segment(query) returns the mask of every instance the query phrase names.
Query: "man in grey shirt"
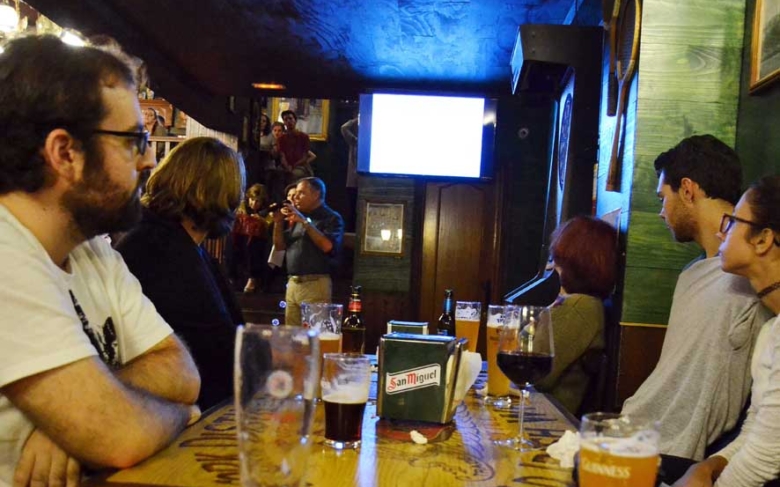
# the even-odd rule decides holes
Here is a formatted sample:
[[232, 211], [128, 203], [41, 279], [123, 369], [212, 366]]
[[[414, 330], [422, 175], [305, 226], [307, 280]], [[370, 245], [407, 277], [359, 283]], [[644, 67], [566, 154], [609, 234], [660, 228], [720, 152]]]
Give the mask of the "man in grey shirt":
[[741, 167], [738, 156], [733, 150], [711, 135], [700, 135], [687, 138], [655, 160], [655, 168], [659, 177], [658, 196], [662, 203], [660, 216], [678, 242], [697, 242], [706, 254], [687, 265], [678, 278], [661, 355], [656, 368], [635, 394], [625, 402], [622, 412], [640, 419], [659, 421], [661, 426], [660, 453], [701, 460], [707, 446], [735, 425], [750, 391], [750, 359], [757, 332], [771, 315], [762, 307], [745, 279], [722, 271], [717, 253], [721, 241], [717, 235], [723, 214], [731, 214], [741, 194]]
[[[286, 203], [281, 210], [273, 213], [274, 222], [273, 239], [276, 250], [286, 250], [286, 258], [288, 277], [286, 293], [285, 325], [301, 326], [301, 314], [300, 305], [304, 302], [331, 302], [332, 284], [330, 274], [337, 264], [344, 233], [344, 225], [342, 217], [325, 203], [326, 187], [321, 179], [314, 177], [309, 177], [300, 180], [297, 185], [293, 204]], [[283, 229], [283, 223], [285, 219], [292, 225], [287, 229]]]

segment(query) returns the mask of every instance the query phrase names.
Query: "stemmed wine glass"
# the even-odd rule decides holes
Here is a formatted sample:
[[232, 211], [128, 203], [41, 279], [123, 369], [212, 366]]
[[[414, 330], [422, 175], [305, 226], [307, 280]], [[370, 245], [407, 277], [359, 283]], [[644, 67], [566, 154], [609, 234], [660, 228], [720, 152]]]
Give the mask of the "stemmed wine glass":
[[522, 452], [536, 449], [540, 446], [524, 436], [524, 410], [531, 393], [530, 388], [534, 383], [544, 378], [551, 372], [554, 353], [552, 326], [549, 310], [545, 307], [531, 306], [518, 306], [517, 311], [518, 319], [505, 322], [500, 334], [497, 358], [497, 363], [502, 372], [521, 390], [522, 396], [519, 402], [519, 412], [518, 416], [519, 428], [517, 437], [504, 440], [494, 440], [495, 444]]

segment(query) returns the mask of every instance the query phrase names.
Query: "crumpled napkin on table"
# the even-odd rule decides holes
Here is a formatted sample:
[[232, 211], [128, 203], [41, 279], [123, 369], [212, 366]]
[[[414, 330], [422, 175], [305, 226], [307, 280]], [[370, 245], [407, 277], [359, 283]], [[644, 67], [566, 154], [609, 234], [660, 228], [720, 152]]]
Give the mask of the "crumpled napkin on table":
[[574, 457], [580, 448], [580, 433], [567, 430], [558, 441], [548, 446], [546, 451], [549, 456], [559, 461], [562, 468], [573, 468], [574, 464]]
[[468, 390], [475, 382], [481, 370], [482, 364], [481, 354], [463, 350], [460, 359], [460, 366], [457, 377], [454, 398], [454, 404], [459, 404], [465, 397]]

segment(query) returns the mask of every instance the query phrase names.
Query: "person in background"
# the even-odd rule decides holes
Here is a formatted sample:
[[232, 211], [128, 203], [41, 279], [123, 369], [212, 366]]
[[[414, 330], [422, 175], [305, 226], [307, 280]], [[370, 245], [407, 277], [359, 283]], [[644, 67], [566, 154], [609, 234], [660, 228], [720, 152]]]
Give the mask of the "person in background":
[[144, 109], [144, 128], [149, 132], [151, 136], [166, 136], [167, 132], [164, 125], [164, 118], [160, 121], [161, 117], [155, 108], [149, 107]]
[[200, 372], [202, 383], [198, 404], [204, 410], [231, 396], [235, 329], [244, 319], [228, 283], [217, 263], [201, 245], [206, 238], [224, 236], [232, 229], [236, 210], [241, 200], [244, 182], [243, 160], [235, 151], [214, 138], [199, 137], [186, 140], [173, 149], [150, 176], [142, 202], [145, 207], [142, 222], [125, 235], [116, 246], [133, 274], [138, 278], [144, 291], [162, 316], [188, 345]]
[[297, 119], [297, 115], [292, 110], [284, 110], [281, 115], [286, 129], [286, 132], [279, 138], [279, 149], [284, 158], [283, 160], [289, 168], [291, 174], [290, 183], [305, 177], [310, 177], [314, 175], [311, 164], [317, 157], [310, 149], [310, 139], [307, 134], [296, 129]]
[[698, 460], [703, 458], [706, 448], [736, 425], [750, 390], [750, 359], [757, 332], [770, 315], [759, 302], [746, 279], [723, 272], [718, 255], [720, 241], [717, 235], [723, 213], [731, 214], [741, 193], [741, 166], [737, 153], [712, 135], [697, 135], [685, 139], [655, 160], [655, 168], [659, 178], [658, 195], [662, 206], [660, 216], [678, 242], [696, 242], [705, 254], [687, 265], [678, 278], [660, 358], [654, 370], [633, 396], [626, 400], [622, 411], [641, 421], [660, 421], [660, 450], [663, 454]]
[[[296, 187], [293, 203], [286, 202], [281, 210], [273, 212], [274, 225], [273, 234], [273, 242], [276, 250], [285, 250], [286, 265], [288, 274], [288, 282], [286, 292], [285, 325], [301, 326], [301, 317], [300, 304], [304, 302], [330, 302], [332, 289], [331, 274], [337, 262], [343, 240], [344, 226], [342, 217], [325, 203], [326, 191], [325, 185], [319, 178], [309, 177], [299, 181]], [[286, 219], [292, 226], [285, 230], [282, 223]]]
[[195, 404], [201, 382], [190, 354], [144, 295], [139, 283], [102, 235], [131, 228], [141, 218], [140, 191], [146, 173], [155, 166], [137, 96], [135, 70], [120, 53], [89, 47], [72, 47], [53, 36], [25, 36], [8, 42], [0, 58], [0, 127], [5, 127], [0, 142], [0, 399], [0, 485], [78, 485], [81, 462], [95, 468], [132, 466], [163, 448], [200, 414]]
[[723, 270], [747, 278], [763, 304], [776, 316], [763, 326], [758, 338], [751, 366], [753, 380], [751, 402], [746, 420], [738, 437], [726, 447], [707, 459], [691, 467], [675, 487], [713, 486], [726, 487], [760, 487], [780, 474], [780, 412], [777, 407], [780, 402], [780, 318], [776, 317], [780, 315], [780, 176], [765, 176], [752, 185], [743, 195], [732, 213], [724, 213], [718, 235], [722, 241], [720, 248], [720, 259]]
[[552, 260], [561, 282], [560, 295], [550, 307], [555, 347], [552, 373], [535, 385], [538, 390], [551, 393], [573, 414], [577, 414], [589, 385], [591, 377], [583, 366], [582, 359], [587, 353], [601, 353], [605, 346], [603, 301], [612, 293], [615, 284], [617, 260], [617, 230], [602, 220], [584, 216], [577, 216], [558, 227], [553, 234], [550, 249]]
[[268, 116], [264, 113], [260, 115], [258, 131], [258, 145], [260, 150], [268, 153], [269, 158], [274, 147], [276, 139], [272, 131], [272, 125]]
[[243, 290], [247, 293], [254, 293], [259, 287], [264, 291], [268, 290], [270, 269], [267, 262], [270, 245], [269, 231], [272, 218], [266, 208], [267, 200], [265, 188], [262, 184], [255, 184], [247, 190], [245, 198], [237, 210], [237, 218], [234, 227], [234, 244], [237, 250], [236, 267], [246, 266], [249, 276]]
[[[270, 136], [272, 140], [270, 145], [269, 154], [270, 160], [264, 173], [264, 177], [269, 198], [271, 202], [281, 202], [286, 192], [283, 189], [287, 183], [291, 169], [285, 160], [284, 155], [279, 149], [279, 141], [284, 133], [284, 125], [280, 122], [274, 122], [271, 127], [271, 132]], [[265, 147], [269, 147], [267, 139]]]

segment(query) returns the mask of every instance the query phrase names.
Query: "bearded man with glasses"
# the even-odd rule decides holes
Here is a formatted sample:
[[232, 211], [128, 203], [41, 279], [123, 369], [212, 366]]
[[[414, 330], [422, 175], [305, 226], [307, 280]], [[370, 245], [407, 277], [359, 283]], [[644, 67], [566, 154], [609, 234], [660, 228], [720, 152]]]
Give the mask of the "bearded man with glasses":
[[750, 358], [758, 331], [770, 315], [760, 304], [746, 279], [722, 272], [718, 255], [720, 240], [717, 234], [723, 213], [731, 213], [741, 193], [741, 166], [737, 153], [712, 135], [697, 135], [684, 140], [654, 160], [658, 179], [658, 196], [661, 201], [660, 217], [678, 242], [696, 242], [704, 254], [687, 265], [678, 278], [660, 359], [653, 372], [634, 395], [625, 402], [622, 412], [642, 420], [659, 421], [661, 426], [660, 453], [697, 460], [703, 459], [707, 447], [736, 425], [750, 390]]
[[53, 36], [28, 36], [9, 42], [0, 56], [0, 183], [0, 325], [0, 485], [78, 485], [81, 462], [94, 467], [128, 467], [149, 456], [171, 441], [199, 412], [195, 404], [201, 381], [191, 356], [145, 296], [122, 259], [100, 235], [130, 229], [141, 217], [140, 192], [146, 174], [156, 165], [143, 127], [133, 70], [121, 55], [90, 47], [72, 48]]

